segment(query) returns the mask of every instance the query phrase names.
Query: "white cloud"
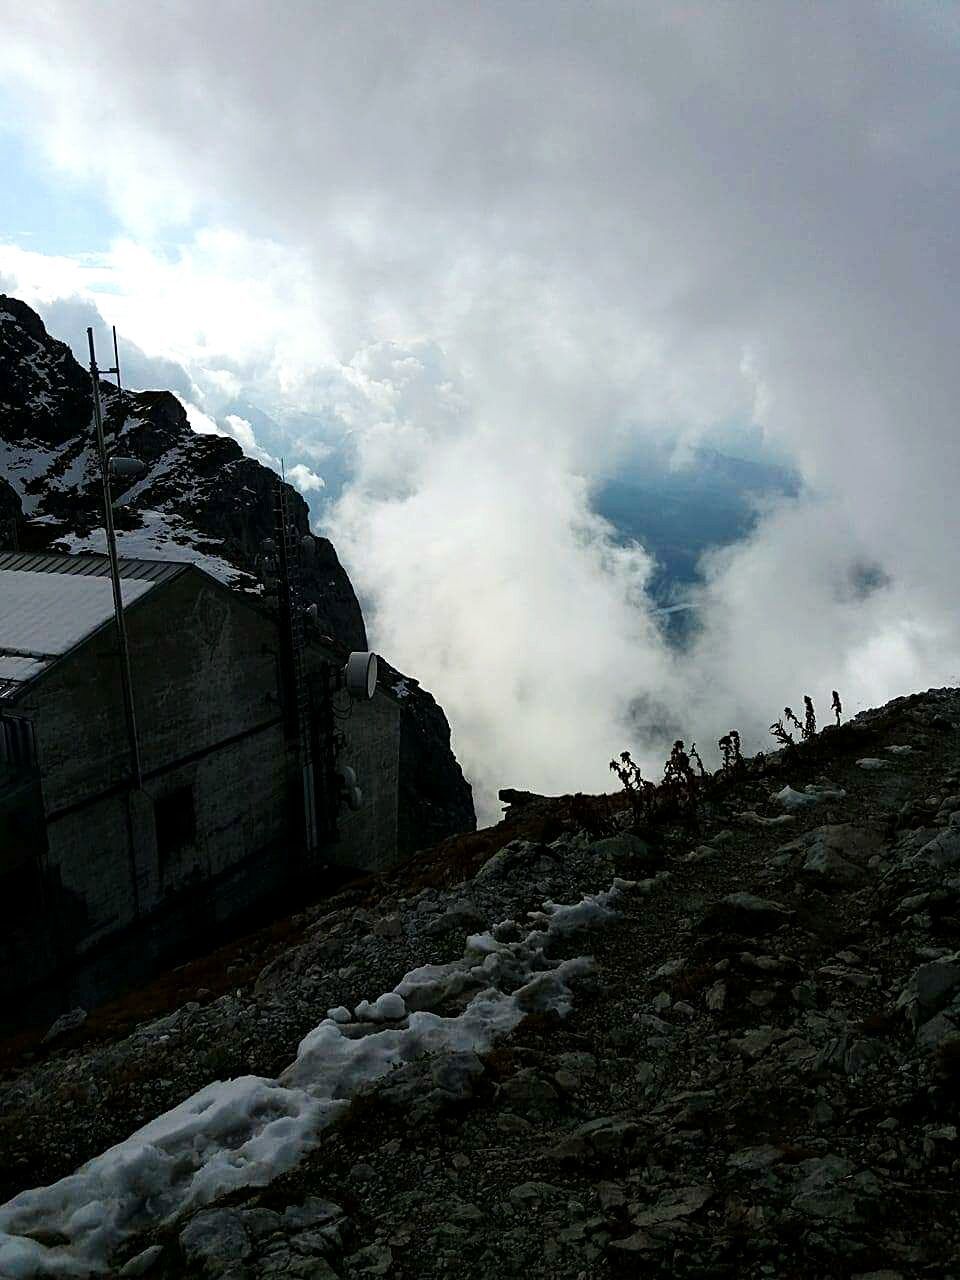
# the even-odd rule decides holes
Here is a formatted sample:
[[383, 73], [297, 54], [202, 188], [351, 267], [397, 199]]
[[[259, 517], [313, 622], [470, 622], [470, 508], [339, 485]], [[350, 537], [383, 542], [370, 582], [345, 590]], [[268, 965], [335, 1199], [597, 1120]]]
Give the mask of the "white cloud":
[[[331, 21], [323, 7], [291, 0], [281, 25], [268, 5], [128, 6], [95, 23], [90, 6], [60, 3], [14, 10], [0, 61], [46, 154], [106, 188], [136, 237], [117, 244], [105, 262], [50, 267], [65, 293], [91, 286], [93, 272], [121, 288], [102, 309], [144, 349], [181, 362], [208, 397], [219, 381], [314, 414], [344, 433], [358, 470], [330, 528], [373, 612], [376, 643], [439, 693], [467, 767], [490, 783], [570, 788], [592, 784], [637, 717], [662, 729], [643, 745], [652, 760], [674, 730], [703, 740], [735, 724], [757, 740], [785, 701], [838, 688], [849, 707], [956, 677], [959, 667], [956, 480], [960, 443], [952, 425], [960, 389], [954, 346], [958, 327], [956, 22], [932, 7], [684, 5], [665, 8], [524, 5], [369, 7]], [[817, 496], [772, 513], [745, 546], [714, 560], [703, 596], [706, 637], [680, 669], [652, 636], [642, 598], [643, 557], [616, 554], [589, 515], [589, 486], [642, 437], [680, 434], [685, 448], [716, 424], [757, 421], [780, 449], [795, 456]], [[877, 562], [890, 581], [864, 600], [844, 588], [855, 562]], [[161, 222], [180, 239], [174, 252], [149, 239]]]
[[189, 423], [193, 431], [199, 434], [208, 434], [224, 436], [229, 435], [210, 416], [206, 414], [196, 405], [190, 402], [182, 402]]
[[305, 494], [322, 489], [325, 483], [322, 477], [317, 474], [304, 464], [296, 464], [286, 470], [286, 477], [301, 493]]

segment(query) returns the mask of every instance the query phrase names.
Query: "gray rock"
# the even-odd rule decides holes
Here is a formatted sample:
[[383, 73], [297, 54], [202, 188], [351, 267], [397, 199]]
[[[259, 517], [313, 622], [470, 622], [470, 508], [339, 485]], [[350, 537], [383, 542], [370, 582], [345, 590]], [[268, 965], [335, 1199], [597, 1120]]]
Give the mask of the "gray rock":
[[560, 1096], [555, 1086], [541, 1074], [532, 1068], [524, 1068], [505, 1081], [501, 1087], [508, 1104], [521, 1110], [540, 1111], [550, 1109], [559, 1101]]
[[[476, 882], [483, 882], [491, 879], [495, 880], [514, 875], [535, 873], [541, 857], [550, 851], [543, 844], [519, 839], [510, 842], [484, 862], [472, 879]], [[559, 856], [554, 853], [553, 858], [559, 861]]]
[[801, 873], [825, 886], [840, 888], [848, 888], [862, 883], [867, 879], [866, 871], [849, 861], [833, 848], [821, 846], [814, 847], [808, 852], [801, 869]]
[[163, 1252], [163, 1246], [155, 1245], [145, 1249], [127, 1261], [120, 1269], [118, 1273], [120, 1277], [133, 1277], [142, 1275], [150, 1269]]
[[313, 1196], [308, 1196], [301, 1206], [291, 1205], [284, 1210], [283, 1217], [286, 1228], [296, 1231], [327, 1226], [328, 1224], [341, 1221], [344, 1217], [344, 1210], [335, 1203]]
[[950, 868], [960, 865], [960, 828], [951, 826], [944, 829], [926, 843], [922, 845], [916, 854], [914, 860], [917, 864], [925, 864], [936, 869]]
[[602, 1156], [606, 1157], [617, 1156], [632, 1151], [638, 1141], [641, 1131], [636, 1123], [617, 1117], [598, 1117], [579, 1126], [573, 1133], [554, 1146], [547, 1154], [554, 1160], [576, 1162]]
[[960, 1020], [956, 1020], [941, 1012], [922, 1024], [917, 1032], [916, 1041], [919, 1048], [931, 1052], [940, 1048], [944, 1043], [960, 1038]]
[[952, 995], [960, 985], [960, 962], [935, 961], [919, 967], [915, 975], [917, 999], [922, 1010], [936, 1011], [946, 1004]]
[[43, 1038], [43, 1043], [47, 1044], [81, 1026], [87, 1019], [87, 1011], [81, 1007], [79, 1007], [62, 1015], [53, 1023]]
[[758, 1146], [745, 1148], [731, 1154], [727, 1159], [727, 1164], [731, 1169], [748, 1172], [762, 1171], [783, 1160], [784, 1154], [781, 1148], [767, 1144]]
[[394, 1259], [392, 1249], [384, 1245], [372, 1244], [351, 1255], [345, 1260], [349, 1265], [352, 1274], [371, 1276], [382, 1276], [388, 1274], [393, 1265]]
[[637, 870], [642, 863], [651, 861], [653, 854], [651, 846], [644, 840], [632, 834], [625, 833], [598, 840], [592, 846], [592, 852], [599, 857], [608, 859], [615, 869]]
[[253, 1255], [253, 1246], [245, 1224], [245, 1211], [231, 1209], [213, 1209], [200, 1212], [179, 1235], [179, 1243], [187, 1262], [202, 1269], [205, 1275], [213, 1277], [228, 1276]]
[[372, 932], [377, 936], [389, 938], [400, 938], [404, 932], [402, 918], [396, 914], [392, 914], [380, 918], [373, 923]]
[[508, 1193], [508, 1198], [515, 1206], [526, 1208], [545, 1203], [554, 1205], [566, 1202], [567, 1192], [563, 1189], [547, 1182], [531, 1181], [514, 1186]]
[[653, 1206], [648, 1208], [630, 1209], [630, 1220], [638, 1229], [687, 1217], [695, 1213], [707, 1203], [716, 1193], [715, 1188], [706, 1184], [698, 1184], [671, 1190]]
[[792, 1209], [805, 1216], [840, 1225], [854, 1225], [866, 1220], [872, 1205], [881, 1192], [876, 1176], [868, 1169], [855, 1174], [849, 1161], [833, 1155], [802, 1161], [798, 1167], [804, 1176], [801, 1185], [791, 1204]]
[[472, 1097], [474, 1082], [483, 1072], [483, 1064], [473, 1051], [462, 1051], [418, 1059], [390, 1073], [376, 1090], [379, 1097], [390, 1105], [402, 1108], [410, 1108], [409, 1118], [413, 1121], [423, 1121], [443, 1111], [450, 1105]]
[[885, 1048], [879, 1041], [858, 1038], [846, 1033], [828, 1040], [812, 1062], [812, 1071], [817, 1072], [823, 1070], [834, 1070], [850, 1076], [856, 1076], [876, 1066], [887, 1053]]
[[487, 919], [471, 904], [459, 903], [452, 906], [434, 919], [430, 921], [425, 930], [426, 934], [432, 937], [439, 936], [449, 931], [469, 932], [485, 925]]

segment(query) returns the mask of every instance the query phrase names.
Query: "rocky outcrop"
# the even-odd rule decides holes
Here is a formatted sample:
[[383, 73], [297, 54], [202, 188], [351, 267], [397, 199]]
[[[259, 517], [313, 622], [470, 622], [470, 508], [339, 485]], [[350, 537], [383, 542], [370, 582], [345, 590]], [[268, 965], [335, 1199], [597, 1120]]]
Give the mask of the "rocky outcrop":
[[40, 317], [20, 300], [0, 293], [0, 437], [9, 442], [32, 440], [44, 445], [59, 445], [85, 434], [91, 423], [91, 402], [89, 378], [74, 358], [68, 346], [48, 335]]
[[398, 809], [398, 850], [406, 855], [433, 846], [452, 832], [472, 831], [476, 826], [471, 787], [466, 780], [450, 746], [450, 728], [443, 710], [429, 693], [419, 687], [418, 683], [381, 661], [380, 682], [394, 692], [402, 709], [400, 740], [400, 789]]
[[[120, 555], [190, 559], [239, 590], [258, 590], [257, 567], [263, 541], [274, 534], [274, 498], [279, 480], [273, 471], [246, 456], [233, 438], [194, 433], [179, 399], [167, 391], [125, 393], [122, 404], [113, 384], [100, 382], [108, 443], [115, 453], [136, 457], [148, 467], [144, 478], [115, 488], [115, 517]], [[21, 545], [28, 549], [102, 550], [102, 491], [94, 445], [89, 378], [65, 345], [48, 335], [39, 317], [21, 302], [0, 294], [0, 471], [22, 502], [27, 519], [21, 531]], [[449, 725], [433, 698], [414, 681], [389, 668], [390, 678], [406, 690], [401, 702], [400, 822], [402, 851], [409, 851], [475, 825], [471, 791], [450, 748]], [[366, 649], [368, 643], [361, 609], [351, 583], [329, 539], [319, 537], [302, 565], [305, 602], [317, 604], [319, 629], [348, 649]], [[310, 533], [308, 504], [291, 485], [284, 486], [296, 529]], [[5, 502], [0, 486], [0, 523]]]
[[[530, 1005], [564, 963], [571, 964], [572, 1003], [566, 1014], [535, 1012], [481, 1053], [461, 1047], [413, 1056], [361, 1089], [303, 1160], [265, 1187], [247, 1187], [139, 1232], [116, 1258], [117, 1274], [243, 1280], [269, 1275], [439, 1277], [454, 1274], [572, 1280], [587, 1276], [740, 1277], [785, 1276], [888, 1280], [955, 1275], [960, 1243], [960, 838], [960, 691], [950, 688], [898, 700], [784, 756], [757, 761], [698, 805], [697, 828], [668, 821], [656, 842], [590, 834], [557, 802], [564, 830], [551, 841], [462, 838], [471, 855], [457, 884], [438, 878], [450, 860], [448, 847], [370, 885], [349, 889], [296, 918], [296, 936], [248, 938], [223, 959], [222, 985], [105, 1043], [102, 1027], [0, 1084], [0, 1146], [11, 1155], [0, 1175], [9, 1194], [62, 1175], [211, 1080], [282, 1072], [323, 1011], [370, 1052], [410, 1028], [411, 1009], [430, 1010], [438, 1028], [524, 983]], [[555, 903], [585, 901], [620, 872], [616, 914], [587, 936], [571, 928], [542, 942], [538, 982], [511, 967], [528, 928], [546, 929]], [[856, 880], [807, 869], [814, 851], [829, 850], [863, 872]], [[770, 828], [750, 819], [781, 813], [784, 790], [816, 798]], [[28, 1231], [54, 1249], [61, 1239], [38, 1217]]]

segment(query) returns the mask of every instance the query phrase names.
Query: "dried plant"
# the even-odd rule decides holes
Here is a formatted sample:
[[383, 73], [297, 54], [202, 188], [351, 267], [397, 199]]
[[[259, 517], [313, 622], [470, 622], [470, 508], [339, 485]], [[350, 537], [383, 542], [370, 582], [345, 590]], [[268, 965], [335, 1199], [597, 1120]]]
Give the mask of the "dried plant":
[[[628, 751], [621, 752], [619, 760], [610, 761], [610, 767], [623, 784], [633, 811], [633, 826], [638, 828], [680, 808], [688, 815], [695, 814], [698, 780], [681, 740], [676, 740], [664, 768], [664, 777], [659, 787], [643, 778], [639, 767], [632, 759]], [[701, 761], [701, 770], [706, 777]]]
[[[789, 706], [784, 708], [784, 719], [799, 730], [803, 741], [813, 739], [817, 733], [817, 723], [813, 701], [809, 695], [804, 695], [805, 718], [802, 724]], [[779, 720], [770, 726], [770, 733], [785, 746], [795, 745], [795, 740], [792, 734], [785, 728], [783, 720]], [[834, 689], [832, 707], [836, 714], [838, 726], [840, 722], [841, 707], [838, 693]]]
[[689, 754], [691, 759], [696, 761], [700, 777], [703, 778], [707, 776], [703, 762], [696, 748], [696, 744], [694, 742], [691, 746]]
[[689, 789], [696, 789], [696, 777], [690, 765], [690, 759], [684, 748], [683, 740], [676, 740], [673, 746], [670, 757], [665, 764], [664, 781], [667, 785], [683, 786], [684, 782]]
[[725, 775], [741, 770], [744, 766], [744, 762], [741, 752], [740, 736], [737, 730], [733, 729], [717, 741], [723, 756], [722, 768]]
[[664, 778], [661, 786], [668, 804], [670, 799], [689, 814], [696, 810], [697, 778], [692, 768], [682, 740], [676, 740], [672, 748], [671, 754], [664, 767]]
[[617, 828], [609, 815], [603, 812], [596, 797], [587, 796], [577, 792], [570, 801], [570, 818], [575, 827], [586, 831], [592, 839], [600, 839], [616, 834]]
[[634, 826], [640, 826], [652, 816], [656, 797], [656, 789], [653, 783], [643, 779], [639, 766], [632, 759], [629, 751], [622, 751], [619, 760], [612, 760], [609, 767], [619, 778], [627, 794], [633, 813]]
[[816, 718], [812, 699], [808, 696], [804, 694], [805, 716], [803, 731], [803, 736], [805, 740], [813, 737], [816, 733]]
[[789, 706], [784, 708], [784, 718], [792, 724], [803, 733], [803, 727], [791, 708]]

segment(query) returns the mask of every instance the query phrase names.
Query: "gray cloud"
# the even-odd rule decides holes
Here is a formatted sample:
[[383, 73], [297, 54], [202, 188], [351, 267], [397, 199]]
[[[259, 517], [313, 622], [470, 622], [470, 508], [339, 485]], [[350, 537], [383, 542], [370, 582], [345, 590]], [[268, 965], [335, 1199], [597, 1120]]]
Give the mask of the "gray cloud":
[[[101, 179], [133, 226], [169, 217], [230, 221], [304, 251], [316, 309], [346, 372], [323, 405], [350, 429], [358, 465], [332, 526], [374, 611], [377, 641], [431, 685], [448, 707], [466, 764], [490, 784], [599, 786], [609, 757], [631, 733], [651, 759], [663, 749], [629, 714], [649, 694], [704, 740], [737, 723], [754, 746], [783, 702], [840, 688], [850, 706], [956, 678], [960, 667], [956, 562], [958, 256], [955, 249], [958, 20], [949, 8], [874, 4], [740, 5], [516, 4], [341, 7], [289, 2], [279, 23], [274, 7], [214, 1], [143, 8], [56, 3], [9, 12], [11, 37], [0, 60], [31, 102], [39, 138]], [[689, 440], [730, 419], [755, 423], [800, 465], [814, 495], [771, 512], [747, 544], [712, 559], [702, 599], [706, 633], [681, 670], [656, 641], [644, 607], [644, 557], [618, 554], [589, 512], [590, 483], [645, 435], [679, 431]], [[866, 600], [837, 589], [865, 561], [887, 578]], [[388, 342], [411, 354], [410, 366], [383, 358]], [[110, 165], [99, 141], [110, 123]]]

